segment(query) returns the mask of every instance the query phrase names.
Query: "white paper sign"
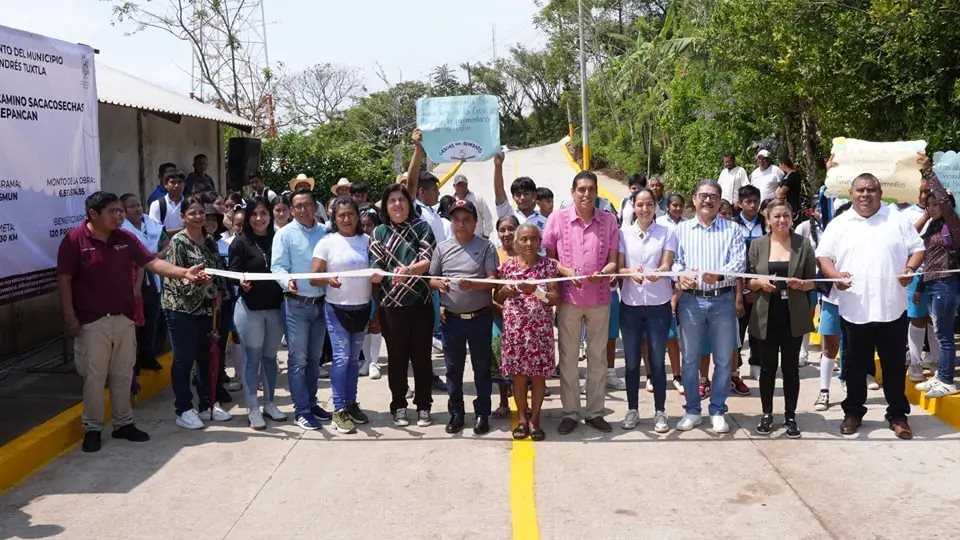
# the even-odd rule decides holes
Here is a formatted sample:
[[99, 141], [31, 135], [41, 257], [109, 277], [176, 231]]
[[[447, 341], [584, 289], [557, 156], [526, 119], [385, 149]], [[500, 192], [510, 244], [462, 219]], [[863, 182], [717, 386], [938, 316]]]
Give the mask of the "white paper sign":
[[917, 162], [917, 152], [925, 152], [926, 142], [922, 140], [910, 141], [876, 142], [839, 137], [833, 140], [832, 155], [835, 166], [828, 169], [825, 184], [828, 196], [844, 198], [849, 197], [852, 181], [862, 173], [871, 173], [880, 180], [884, 200], [913, 203], [917, 201], [921, 176]]

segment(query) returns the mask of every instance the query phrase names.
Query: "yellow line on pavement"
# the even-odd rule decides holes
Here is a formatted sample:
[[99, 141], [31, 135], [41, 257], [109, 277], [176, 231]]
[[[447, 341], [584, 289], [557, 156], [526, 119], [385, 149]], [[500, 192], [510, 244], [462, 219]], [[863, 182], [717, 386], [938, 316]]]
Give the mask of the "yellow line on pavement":
[[[565, 143], [561, 143], [562, 150], [570, 166], [578, 173], [582, 171], [582, 168], [573, 157]], [[598, 182], [598, 195], [608, 200], [616, 207], [618, 202], [613, 195]]]
[[[519, 540], [539, 540], [540, 536], [536, 508], [534, 474], [534, 466], [535, 456], [534, 443], [531, 439], [519, 440], [514, 440], [511, 452], [511, 462], [509, 495], [512, 520], [513, 538]], [[510, 400], [512, 418], [511, 429], [517, 427], [519, 418], [515, 401]]]

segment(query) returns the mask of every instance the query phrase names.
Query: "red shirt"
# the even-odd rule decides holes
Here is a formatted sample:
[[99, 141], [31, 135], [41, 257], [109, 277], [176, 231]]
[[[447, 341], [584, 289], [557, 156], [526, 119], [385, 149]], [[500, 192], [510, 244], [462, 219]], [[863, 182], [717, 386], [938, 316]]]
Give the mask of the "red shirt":
[[96, 239], [87, 226], [88, 221], [84, 220], [82, 224], [69, 232], [61, 242], [58, 253], [57, 274], [73, 276], [72, 286], [74, 309], [80, 324], [89, 324], [109, 314], [122, 314], [134, 321], [134, 303], [133, 288], [130, 284], [130, 269], [133, 264], [144, 266], [156, 258], [130, 233], [120, 229], [113, 231], [105, 242]]

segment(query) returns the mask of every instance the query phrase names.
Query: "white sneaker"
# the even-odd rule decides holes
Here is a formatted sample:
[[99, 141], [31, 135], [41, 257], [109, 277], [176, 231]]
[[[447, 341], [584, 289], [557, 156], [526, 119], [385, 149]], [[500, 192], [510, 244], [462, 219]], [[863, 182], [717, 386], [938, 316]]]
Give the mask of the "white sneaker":
[[368, 376], [369, 374], [370, 364], [369, 360], [365, 360], [361, 365], [359, 369], [359, 376]]
[[684, 395], [685, 391], [683, 387], [683, 385], [681, 381], [676, 379], [673, 379], [673, 385], [675, 389], [680, 395]]
[[635, 429], [639, 421], [639, 412], [635, 409], [630, 409], [621, 423], [621, 427], [626, 430], [631, 430]]
[[702, 415], [698, 415], [687, 413], [685, 413], [681, 420], [677, 423], [676, 429], [680, 431], [690, 431], [695, 427], [701, 424], [702, 420]]
[[393, 419], [393, 425], [403, 427], [410, 425], [407, 416], [407, 409], [398, 409], [394, 412]]
[[430, 426], [433, 422], [432, 417], [430, 411], [426, 410], [419, 410], [418, 415], [417, 426], [422, 427], [426, 427]]
[[728, 433], [730, 430], [728, 423], [727, 423], [723, 414], [711, 415], [712, 430], [716, 433], [721, 434]]
[[959, 392], [955, 384], [947, 384], [934, 377], [936, 382], [930, 390], [926, 392], [925, 397], [933, 399], [940, 398], [956, 394]]
[[750, 367], [750, 377], [755, 380], [759, 380], [761, 372], [761, 370], [760, 366], [756, 366], [752, 365]]
[[369, 379], [377, 379], [381, 378], [382, 374], [381, 375], [381, 370], [378, 364], [374, 362], [370, 364], [369, 369]]
[[262, 414], [260, 411], [255, 409], [248, 413], [248, 419], [250, 427], [255, 430], [263, 430], [267, 427]]
[[915, 385], [915, 390], [922, 392], [926, 392], [932, 389], [936, 384], [940, 380], [934, 376], [919, 383]]
[[814, 407], [816, 411], [824, 411], [828, 410], [830, 406], [829, 397], [829, 391], [820, 391], [819, 395], [815, 402]]
[[874, 377], [869, 375], [867, 375], [867, 379], [868, 383], [867, 388], [870, 390], [878, 390], [880, 389], [880, 385], [876, 381]]
[[287, 416], [281, 411], [279, 409], [274, 403], [270, 402], [271, 403], [265, 403], [263, 409], [262, 413], [272, 420], [279, 422], [283, 422], [287, 420]]
[[808, 364], [808, 360], [809, 356], [807, 352], [801, 352], [798, 359], [798, 367], [804, 367]]
[[198, 412], [192, 409], [182, 413], [176, 420], [176, 424], [184, 429], [197, 430], [204, 428], [204, 425], [199, 416]]
[[647, 378], [645, 384], [645, 388], [646, 392], [650, 393], [654, 393], [654, 389], [652, 381], [650, 378]]
[[437, 338], [432, 338], [432, 348], [438, 352], [442, 352], [443, 350], [443, 345], [442, 340], [441, 340]]
[[607, 388], [614, 390], [626, 390], [625, 382], [614, 374], [607, 374]]
[[669, 424], [669, 420], [667, 416], [664, 411], [656, 411], [655, 415], [654, 424], [654, 431], [661, 434], [666, 433], [670, 430]]
[[908, 373], [909, 377], [912, 382], [923, 382], [925, 379], [922, 366], [919, 364], [912, 364], [909, 366]]
[[[213, 415], [213, 421], [224, 422], [232, 420], [232, 416], [222, 408], [219, 402], [214, 404], [212, 409]], [[209, 411], [205, 411], [204, 414], [209, 415]]]

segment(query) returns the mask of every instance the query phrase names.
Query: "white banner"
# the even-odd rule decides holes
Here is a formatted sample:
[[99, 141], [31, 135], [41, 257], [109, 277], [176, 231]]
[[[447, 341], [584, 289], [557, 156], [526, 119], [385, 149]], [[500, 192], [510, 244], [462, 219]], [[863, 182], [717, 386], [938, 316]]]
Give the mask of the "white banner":
[[89, 46], [69, 43], [6, 27], [0, 25], [0, 305], [48, 291], [55, 285], [55, 270], [58, 247], [63, 236], [83, 221], [85, 198], [100, 188], [98, 108], [94, 68], [94, 50]]

